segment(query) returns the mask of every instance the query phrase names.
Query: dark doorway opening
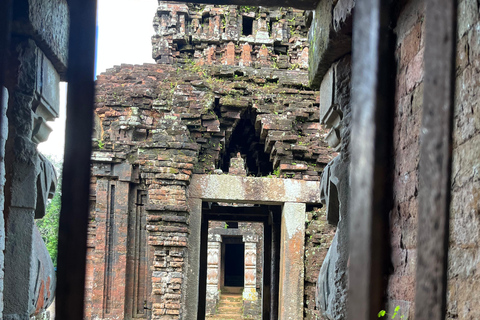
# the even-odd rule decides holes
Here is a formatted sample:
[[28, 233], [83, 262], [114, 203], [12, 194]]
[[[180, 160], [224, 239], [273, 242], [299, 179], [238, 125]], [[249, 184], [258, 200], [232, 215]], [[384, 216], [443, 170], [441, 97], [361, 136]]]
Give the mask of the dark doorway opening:
[[244, 243], [225, 243], [225, 271], [224, 286], [239, 287], [244, 287], [244, 255], [245, 247]]
[[248, 36], [253, 34], [253, 24], [254, 18], [245, 16], [243, 16], [243, 22], [242, 20], [243, 26], [243, 30], [242, 32], [244, 36]]
[[[264, 249], [263, 258], [265, 262], [263, 266], [261, 298], [262, 302], [262, 320], [278, 320], [279, 277], [280, 257], [281, 208], [281, 206], [265, 205], [243, 206], [228, 206], [210, 202], [203, 202], [202, 209], [199, 282], [199, 296], [197, 314], [197, 320], [204, 320], [206, 308], [207, 268], [207, 258], [208, 236], [209, 221], [223, 221], [228, 223], [233, 222], [259, 222], [263, 223]], [[227, 237], [224, 241], [231, 244], [231, 240], [230, 242]]]
[[230, 222], [227, 224], [227, 228], [232, 229], [238, 229], [238, 222]]
[[259, 137], [255, 129], [255, 120], [258, 114], [254, 111], [245, 111], [235, 128], [231, 136], [230, 140], [225, 147], [225, 151], [220, 162], [220, 168], [225, 172], [229, 172], [230, 163], [230, 159], [236, 156], [239, 151], [242, 156], [245, 155], [245, 161], [247, 174], [259, 177], [269, 175], [273, 170], [272, 164], [270, 160], [270, 154], [265, 152], [265, 145], [259, 141]]

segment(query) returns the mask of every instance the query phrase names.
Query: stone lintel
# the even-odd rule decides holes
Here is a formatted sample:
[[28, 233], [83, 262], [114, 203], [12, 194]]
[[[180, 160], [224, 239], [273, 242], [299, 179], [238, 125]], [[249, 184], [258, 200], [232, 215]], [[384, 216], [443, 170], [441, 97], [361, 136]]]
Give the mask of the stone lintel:
[[215, 201], [239, 203], [270, 204], [281, 204], [286, 202], [305, 203], [313, 204], [320, 203], [320, 183], [317, 181], [307, 181], [291, 179], [266, 178], [256, 177], [246, 177], [223, 175], [193, 175], [188, 191], [188, 197], [191, 198], [201, 199], [205, 201]]
[[332, 63], [351, 51], [352, 17], [352, 11], [355, 5], [355, 0], [339, 0], [338, 2], [331, 0], [321, 0], [316, 7], [308, 36], [310, 45], [309, 48], [309, 84], [311, 88], [319, 88], [322, 79], [330, 67]]
[[256, 6], [279, 7], [292, 7], [297, 9], [301, 9], [310, 10], [315, 8], [319, 0], [260, 0], [256, 1], [252, 0], [191, 0], [187, 1], [171, 0], [165, 0], [168, 1], [182, 2], [199, 3], [211, 4], [222, 5], [243, 5]]

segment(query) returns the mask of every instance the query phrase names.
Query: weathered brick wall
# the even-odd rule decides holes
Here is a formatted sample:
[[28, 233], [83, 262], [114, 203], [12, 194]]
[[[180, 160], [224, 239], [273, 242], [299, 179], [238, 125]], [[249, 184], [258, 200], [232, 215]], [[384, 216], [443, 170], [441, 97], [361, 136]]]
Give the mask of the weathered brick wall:
[[[479, 301], [480, 291], [478, 271], [478, 263], [480, 221], [479, 194], [480, 186], [477, 169], [480, 164], [479, 141], [480, 128], [478, 100], [480, 42], [478, 35], [480, 30], [479, 15], [479, 5], [477, 1], [463, 0], [458, 3], [458, 36], [454, 122], [451, 224], [448, 280], [449, 278], [447, 319], [476, 319], [480, 317]], [[413, 319], [414, 309], [416, 255], [418, 170], [419, 158], [419, 140], [423, 99], [423, 73], [425, 26], [424, 18], [425, 8], [424, 1], [416, 0], [409, 2], [401, 9], [395, 30], [397, 37], [396, 57], [398, 66], [394, 140], [395, 163], [394, 170], [394, 206], [391, 213], [392, 259], [394, 270], [389, 281], [388, 295], [390, 307], [398, 306]]]
[[[253, 137], [246, 150], [239, 150], [255, 163], [271, 166], [269, 170], [248, 173], [255, 175], [268, 174], [307, 180], [318, 180], [322, 169], [332, 157], [322, 138], [325, 134], [318, 124], [318, 94], [305, 88], [306, 71], [228, 67], [203, 68], [193, 65], [154, 65], [132, 66], [124, 65], [111, 69], [97, 78], [93, 164], [92, 212], [89, 245], [88, 279], [93, 288], [87, 288], [87, 314], [94, 318], [124, 316], [124, 310], [134, 310], [134, 306], [124, 306], [133, 294], [128, 273], [125, 277], [119, 274], [134, 263], [129, 252], [137, 250], [129, 241], [131, 219], [120, 214], [146, 210], [146, 230], [148, 274], [141, 290], [148, 290], [145, 306], [154, 319], [179, 319], [182, 312], [181, 299], [186, 289], [182, 285], [187, 262], [187, 236], [189, 219], [186, 188], [192, 173], [211, 173], [223, 163], [228, 167], [229, 157], [237, 154], [232, 148], [239, 138]], [[146, 199], [143, 204], [124, 194], [144, 192]], [[107, 275], [112, 276], [115, 281], [106, 298]], [[128, 177], [120, 178], [126, 173], [116, 168], [125, 164], [129, 169]], [[102, 315], [106, 302], [111, 304], [109, 314]], [[234, 131], [244, 127], [247, 122], [253, 131]], [[113, 201], [117, 204], [115, 214], [109, 216]], [[120, 225], [108, 227], [113, 216]], [[115, 186], [116, 196], [112, 201], [111, 186]], [[114, 250], [107, 248], [111, 238]], [[130, 191], [121, 189], [128, 185]]]
[[396, 57], [397, 65], [394, 129], [394, 176], [393, 180], [394, 204], [390, 217], [391, 222], [392, 259], [394, 271], [390, 277], [388, 290], [389, 308], [400, 305], [402, 313], [406, 312], [413, 319], [415, 287], [416, 253], [418, 172], [419, 156], [419, 134], [422, 112], [423, 90], [423, 56], [425, 23], [424, 22], [424, 1], [409, 1], [400, 13], [395, 30], [397, 37]]
[[153, 56], [157, 63], [192, 62], [202, 65], [212, 65], [217, 64], [262, 67], [271, 67], [283, 69], [308, 69], [308, 55], [307, 28], [305, 22], [304, 11], [295, 9], [278, 7], [274, 8], [243, 6], [227, 6], [171, 3], [160, 1], [154, 21], [155, 34], [152, 38], [153, 48]]
[[479, 106], [480, 70], [480, 33], [479, 2], [470, 0], [461, 0], [458, 5], [458, 37], [455, 99], [453, 151], [451, 219], [450, 223], [451, 231], [449, 260], [448, 319], [480, 319], [480, 199], [480, 110]]
[[[99, 76], [97, 83], [97, 106], [96, 113], [101, 124], [98, 133], [96, 148], [101, 154], [121, 155], [131, 162], [137, 159], [132, 150], [140, 148], [186, 149], [189, 156], [198, 156], [198, 161], [192, 169], [194, 173], [210, 173], [226, 159], [222, 159], [232, 138], [232, 134], [242, 117], [248, 116], [259, 138], [251, 150], [254, 157], [261, 152], [266, 153], [273, 164], [271, 172], [278, 168], [280, 175], [297, 179], [318, 180], [322, 165], [332, 158], [322, 138], [325, 133], [318, 123], [318, 93], [306, 89], [306, 76], [305, 72], [264, 69], [222, 67], [211, 69], [162, 65], [145, 65], [140, 67], [124, 66]], [[165, 161], [173, 159], [163, 158], [155, 160]], [[248, 174], [259, 175], [255, 171]], [[166, 174], [177, 172], [162, 172]]]
[[321, 316], [321, 311], [316, 308], [315, 297], [318, 274], [335, 234], [336, 227], [327, 223], [326, 210], [325, 208], [318, 209], [316, 208], [306, 214], [306, 227], [305, 231], [306, 235], [305, 240], [305, 262], [304, 309], [304, 320], [310, 320], [327, 319]]

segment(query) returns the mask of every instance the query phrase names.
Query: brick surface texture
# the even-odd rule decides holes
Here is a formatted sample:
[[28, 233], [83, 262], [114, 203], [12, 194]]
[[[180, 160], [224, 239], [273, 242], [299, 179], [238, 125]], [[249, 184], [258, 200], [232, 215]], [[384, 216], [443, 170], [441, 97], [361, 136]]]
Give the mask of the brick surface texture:
[[[480, 279], [478, 275], [479, 261], [478, 249], [480, 244], [480, 186], [478, 170], [479, 163], [480, 128], [478, 98], [480, 56], [479, 36], [480, 26], [478, 1], [464, 0], [458, 2], [458, 36], [456, 66], [456, 77], [453, 154], [449, 265], [448, 272], [447, 319], [480, 319]], [[425, 2], [416, 0], [408, 2], [401, 10], [395, 31], [397, 38], [396, 58], [398, 65], [394, 139], [395, 159], [394, 186], [395, 202], [391, 215], [392, 259], [394, 270], [389, 280], [388, 296], [390, 306], [400, 305], [413, 320], [414, 310], [416, 254], [418, 169], [419, 159], [419, 138], [422, 112], [423, 94], [423, 73], [425, 26], [424, 18], [425, 10]]]
[[327, 224], [326, 213], [326, 208], [315, 209], [307, 213], [306, 220], [305, 255], [305, 262], [304, 309], [304, 319], [307, 320], [328, 319], [321, 316], [321, 311], [317, 309], [315, 305], [315, 298], [316, 284], [319, 272], [326, 255], [334, 237], [336, 228], [334, 226]]

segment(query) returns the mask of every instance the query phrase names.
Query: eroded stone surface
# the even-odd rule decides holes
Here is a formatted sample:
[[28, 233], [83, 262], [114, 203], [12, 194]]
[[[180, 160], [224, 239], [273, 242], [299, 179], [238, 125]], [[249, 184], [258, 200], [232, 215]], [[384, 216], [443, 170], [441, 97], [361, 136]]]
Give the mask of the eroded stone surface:
[[303, 319], [304, 305], [303, 295], [297, 294], [304, 291], [304, 262], [305, 216], [305, 204], [301, 203], [285, 203], [283, 208], [281, 225], [280, 268], [279, 311], [279, 319], [286, 320]]
[[287, 179], [265, 178], [257, 178], [241, 177], [225, 175], [194, 175], [192, 178], [192, 187], [189, 188], [188, 196], [193, 198], [212, 199], [228, 202], [243, 202], [265, 204], [271, 203], [271, 204], [287, 202], [312, 203], [319, 203], [320, 199], [319, 188], [319, 182]]
[[305, 248], [305, 281], [304, 288], [305, 294], [304, 317], [305, 320], [316, 320], [322, 317], [321, 312], [316, 306], [316, 288], [319, 272], [335, 234], [335, 227], [327, 223], [326, 211], [323, 207], [306, 213]]

